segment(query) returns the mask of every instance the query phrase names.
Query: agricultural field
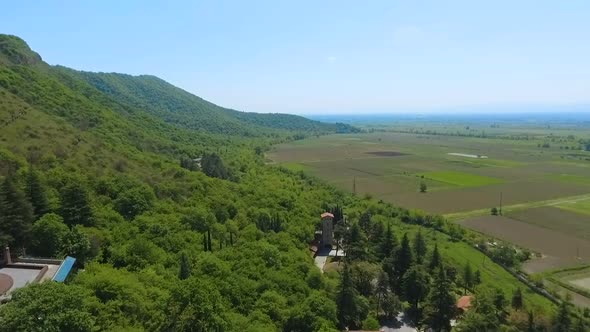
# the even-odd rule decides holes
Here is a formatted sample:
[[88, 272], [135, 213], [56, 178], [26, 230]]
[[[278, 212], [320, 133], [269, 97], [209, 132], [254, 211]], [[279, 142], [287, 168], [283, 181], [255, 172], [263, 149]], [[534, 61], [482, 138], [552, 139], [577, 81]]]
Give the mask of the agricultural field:
[[569, 268], [553, 271], [548, 274], [546, 279], [548, 284], [556, 285], [557, 287], [562, 289], [573, 295], [576, 299], [574, 299], [574, 303], [580, 303], [586, 307], [590, 307], [590, 266], [586, 265], [583, 265], [579, 267]]
[[[590, 161], [583, 158], [571, 158], [571, 152], [557, 147], [545, 148], [539, 147], [541, 140], [515, 140], [389, 132], [375, 132], [362, 134], [339, 135], [310, 138], [274, 147], [266, 156], [273, 162], [294, 170], [303, 171], [323, 179], [339, 188], [355, 192], [359, 195], [369, 194], [376, 198], [411, 209], [420, 209], [431, 213], [448, 214], [490, 208], [496, 206], [528, 203], [581, 195], [590, 193]], [[422, 181], [427, 185], [427, 193], [418, 192]], [[590, 158], [590, 152], [576, 150], [576, 154], [582, 154]]]
[[523, 267], [524, 272], [534, 273], [586, 263], [590, 263], [590, 241], [579, 237], [529, 223], [503, 216], [481, 216], [468, 219], [461, 222], [462, 225], [469, 228], [488, 235], [513, 243], [541, 254], [542, 257], [534, 259], [526, 263]]
[[[590, 241], [590, 215], [583, 214], [553, 206], [540, 207], [510, 212], [505, 214], [511, 218], [567, 235], [576, 237]], [[568, 203], [561, 203], [566, 206], [570, 206]], [[572, 206], [576, 206], [577, 203], [571, 203]], [[590, 202], [590, 200], [580, 201], [581, 202]]]
[[462, 172], [450, 171], [437, 171], [433, 172], [429, 172], [421, 174], [424, 178], [433, 179], [433, 180], [457, 186], [470, 187], [475, 187], [501, 183], [503, 182], [500, 180], [495, 178], [472, 174]]

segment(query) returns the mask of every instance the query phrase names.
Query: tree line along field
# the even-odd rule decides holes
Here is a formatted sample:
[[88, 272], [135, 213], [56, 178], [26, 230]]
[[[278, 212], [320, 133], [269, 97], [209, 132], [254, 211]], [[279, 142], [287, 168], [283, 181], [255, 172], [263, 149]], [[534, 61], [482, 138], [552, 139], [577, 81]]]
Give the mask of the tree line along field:
[[[409, 208], [414, 208], [433, 213], [443, 214], [489, 208], [500, 204], [500, 194], [505, 205], [538, 201], [590, 193], [590, 161], [562, 157], [567, 153], [557, 148], [538, 148], [538, 141], [529, 141], [400, 133], [371, 133], [367, 134], [341, 135], [308, 139], [278, 146], [267, 155], [272, 160], [294, 170], [302, 170], [326, 180], [337, 187], [362, 195], [368, 193], [380, 199]], [[448, 155], [451, 153], [461, 153], [488, 156], [484, 159]], [[428, 193], [419, 193], [420, 182], [425, 182], [428, 187]], [[377, 156], [374, 152], [391, 152], [389, 156]]]

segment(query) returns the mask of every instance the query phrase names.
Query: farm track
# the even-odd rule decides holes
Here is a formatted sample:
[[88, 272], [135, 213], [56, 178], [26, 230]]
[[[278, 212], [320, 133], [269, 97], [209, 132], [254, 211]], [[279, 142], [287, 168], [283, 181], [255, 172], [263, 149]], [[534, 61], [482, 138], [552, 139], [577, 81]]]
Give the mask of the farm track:
[[[533, 208], [547, 206], [553, 206], [570, 203], [575, 203], [581, 201], [590, 200], [590, 194], [585, 194], [583, 195], [571, 196], [548, 200], [531, 202], [522, 203], [504, 206], [502, 208], [502, 212], [508, 212]], [[483, 209], [479, 209], [465, 212], [451, 213], [444, 215], [447, 219], [453, 221], [457, 221], [468, 218], [486, 215], [489, 215], [490, 209], [487, 208]]]

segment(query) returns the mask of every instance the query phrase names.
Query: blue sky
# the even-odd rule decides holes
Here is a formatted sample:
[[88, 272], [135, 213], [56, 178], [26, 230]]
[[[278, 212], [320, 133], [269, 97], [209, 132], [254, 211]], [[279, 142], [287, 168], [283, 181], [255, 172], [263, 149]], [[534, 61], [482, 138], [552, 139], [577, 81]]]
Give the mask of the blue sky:
[[82, 70], [156, 75], [184, 89], [220, 105], [246, 111], [299, 113], [374, 113], [445, 110], [456, 108], [471, 110], [499, 107], [590, 104], [590, 0], [438, 1], [254, 1], [103, 1], [12, 1], [3, 4], [0, 14], [0, 32], [19, 35], [50, 64], [59, 64]]

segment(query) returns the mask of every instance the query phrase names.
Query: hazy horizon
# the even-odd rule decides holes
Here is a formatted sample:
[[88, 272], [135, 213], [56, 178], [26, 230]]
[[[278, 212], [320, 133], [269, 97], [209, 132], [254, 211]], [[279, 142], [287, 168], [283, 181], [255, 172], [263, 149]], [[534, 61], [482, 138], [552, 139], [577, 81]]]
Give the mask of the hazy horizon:
[[6, 3], [0, 17], [0, 32], [20, 36], [50, 64], [58, 64], [81, 70], [155, 75], [196, 95], [222, 106], [248, 112], [278, 112], [304, 115], [341, 114], [388, 114], [464, 112], [530, 112], [526, 109], [581, 109], [586, 112], [590, 103], [590, 45], [586, 40], [590, 27], [590, 3], [583, 1], [554, 2], [544, 1], [498, 1], [486, 4], [463, 0], [443, 2], [378, 1], [360, 5], [356, 2], [340, 1], [283, 3], [259, 1], [245, 3], [226, 1], [211, 3], [181, 1], [174, 4], [138, 1], [89, 3], [70, 1], [39, 3]]

